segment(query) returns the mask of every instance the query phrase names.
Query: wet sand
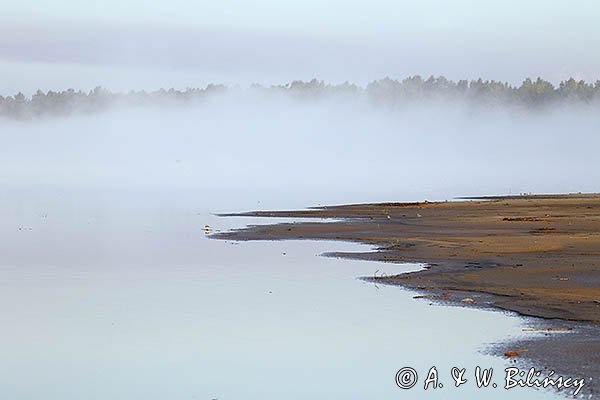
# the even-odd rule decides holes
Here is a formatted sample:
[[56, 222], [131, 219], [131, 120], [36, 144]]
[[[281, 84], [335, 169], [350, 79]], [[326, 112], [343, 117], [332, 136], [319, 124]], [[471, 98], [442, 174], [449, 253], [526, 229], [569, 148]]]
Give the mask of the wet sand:
[[536, 340], [520, 344], [537, 349], [519, 355], [560, 372], [595, 379], [586, 392], [595, 387], [600, 376], [600, 240], [600, 194], [572, 194], [473, 198], [465, 201], [363, 204], [323, 207], [294, 211], [259, 211], [221, 215], [293, 218], [323, 218], [332, 220], [252, 226], [229, 232], [216, 233], [213, 238], [242, 241], [255, 240], [319, 239], [351, 241], [374, 245], [375, 251], [363, 253], [330, 253], [331, 256], [392, 262], [415, 262], [427, 264], [427, 268], [421, 271], [392, 276], [365, 277], [375, 283], [397, 285], [416, 290], [419, 298], [468, 306], [500, 309], [538, 318], [537, 328], [556, 327], [570, 330], [565, 336], [563, 331], [548, 331], [542, 337], [553, 338], [560, 334], [560, 340]]

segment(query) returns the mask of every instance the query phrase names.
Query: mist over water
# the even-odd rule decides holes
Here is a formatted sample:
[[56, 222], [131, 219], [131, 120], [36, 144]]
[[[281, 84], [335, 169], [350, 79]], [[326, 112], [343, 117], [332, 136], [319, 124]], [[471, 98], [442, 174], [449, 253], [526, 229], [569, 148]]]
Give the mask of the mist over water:
[[455, 196], [532, 193], [594, 192], [600, 177], [600, 161], [595, 153], [599, 143], [600, 114], [589, 108], [534, 110], [476, 108], [459, 104], [418, 104], [399, 107], [374, 105], [358, 98], [309, 100], [304, 101], [276, 95], [261, 95], [250, 91], [213, 97], [202, 103], [179, 107], [155, 107], [124, 109], [92, 115], [42, 119], [30, 122], [0, 121], [2, 168], [0, 180], [5, 187], [62, 190], [81, 188], [99, 190], [143, 190], [202, 194], [203, 203], [215, 204], [216, 210], [231, 209], [266, 208], [302, 207], [321, 204], [397, 200], [449, 199]]
[[[395, 371], [410, 364], [422, 372], [434, 365], [447, 372], [452, 366], [505, 368], [505, 361], [479, 353], [485, 345], [520, 333], [519, 318], [497, 313], [433, 306], [396, 287], [376, 288], [355, 278], [376, 273], [400, 273], [420, 266], [355, 262], [315, 257], [323, 251], [360, 249], [351, 244], [294, 242], [234, 244], [205, 239], [202, 227], [207, 224], [218, 230], [265, 221], [258, 219], [226, 219], [214, 217], [213, 212], [289, 208], [355, 202], [450, 199], [455, 196], [531, 192], [597, 191], [600, 162], [596, 155], [600, 116], [592, 111], [555, 109], [543, 113], [481, 109], [455, 104], [429, 104], [401, 107], [377, 106], [356, 98], [309, 100], [244, 92], [213, 97], [202, 103], [181, 107], [126, 108], [103, 113], [22, 121], [0, 120], [1, 160], [0, 191], [0, 311], [2, 326], [3, 360], [0, 364], [0, 385], [11, 398], [81, 399], [288, 398], [411, 398], [415, 392], [401, 392], [393, 383]], [[419, 392], [430, 398], [477, 398], [482, 392], [471, 385], [463, 391]], [[553, 398], [552, 393], [526, 390], [527, 398]], [[505, 398], [505, 390], [490, 391], [485, 398]]]

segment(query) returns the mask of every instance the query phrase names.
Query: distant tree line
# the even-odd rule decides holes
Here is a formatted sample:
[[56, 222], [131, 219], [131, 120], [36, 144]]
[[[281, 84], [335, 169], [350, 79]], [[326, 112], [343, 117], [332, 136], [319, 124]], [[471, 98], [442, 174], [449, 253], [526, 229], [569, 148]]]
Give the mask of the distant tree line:
[[[531, 108], [568, 104], [600, 105], [600, 81], [590, 83], [572, 78], [562, 82], [557, 86], [539, 77], [535, 80], [525, 79], [521, 85], [517, 87], [505, 82], [490, 80], [461, 80], [457, 82], [449, 80], [442, 76], [425, 79], [417, 75], [401, 80], [397, 80], [387, 77], [370, 83], [364, 88], [347, 82], [337, 85], [332, 85], [316, 79], [307, 82], [301, 81], [294, 81], [288, 84], [265, 87], [255, 84], [250, 89], [266, 93], [283, 94], [298, 98], [313, 98], [339, 96], [362, 96], [373, 102], [392, 105], [415, 102], [440, 101], [462, 101], [485, 106], [502, 106], [513, 105]], [[152, 92], [140, 91], [125, 93], [113, 93], [100, 87], [87, 92], [70, 89], [61, 92], [49, 91], [45, 93], [39, 90], [29, 98], [21, 93], [6, 97], [0, 96], [0, 117], [19, 119], [26, 119], [46, 115], [68, 115], [74, 113], [85, 113], [101, 111], [121, 105], [159, 105], [187, 103], [192, 101], [204, 99], [208, 96], [229, 91], [224, 85], [210, 85], [203, 89], [169, 90], [162, 89]]]
[[183, 91], [172, 89], [167, 90], [163, 89], [152, 92], [140, 91], [125, 93], [113, 93], [98, 86], [89, 92], [77, 91], [70, 89], [61, 92], [49, 91], [45, 93], [39, 90], [29, 99], [21, 93], [7, 97], [0, 96], [0, 116], [18, 119], [24, 119], [46, 115], [67, 115], [75, 113], [87, 113], [101, 111], [124, 105], [134, 105], [138, 106], [174, 104], [187, 102], [197, 99], [201, 99], [211, 94], [226, 91], [225, 86], [212, 84], [203, 89], [187, 89]]

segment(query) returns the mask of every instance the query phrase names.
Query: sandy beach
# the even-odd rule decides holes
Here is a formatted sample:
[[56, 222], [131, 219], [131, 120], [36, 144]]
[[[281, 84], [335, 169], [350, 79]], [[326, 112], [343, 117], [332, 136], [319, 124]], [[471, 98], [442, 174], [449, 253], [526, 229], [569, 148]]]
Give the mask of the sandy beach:
[[[419, 262], [428, 265], [424, 270], [400, 275], [363, 277], [378, 284], [398, 285], [415, 290], [416, 299], [468, 306], [506, 310], [533, 317], [531, 331], [545, 332], [542, 337], [513, 344], [514, 348], [526, 346], [526, 350], [519, 353], [518, 360], [527, 360], [535, 365], [569, 374], [595, 378], [600, 376], [600, 341], [598, 337], [600, 317], [600, 194], [568, 194], [469, 198], [460, 201], [364, 204], [321, 207], [295, 211], [258, 211], [221, 215], [290, 218], [324, 218], [323, 222], [308, 222], [250, 226], [233, 231], [217, 233], [213, 238], [239, 241], [305, 239], [336, 240], [358, 242], [375, 246], [375, 251], [360, 253], [327, 253], [331, 256], [392, 262]], [[493, 350], [501, 355], [511, 351], [506, 345]], [[594, 391], [598, 384], [594, 382], [587, 386]]]

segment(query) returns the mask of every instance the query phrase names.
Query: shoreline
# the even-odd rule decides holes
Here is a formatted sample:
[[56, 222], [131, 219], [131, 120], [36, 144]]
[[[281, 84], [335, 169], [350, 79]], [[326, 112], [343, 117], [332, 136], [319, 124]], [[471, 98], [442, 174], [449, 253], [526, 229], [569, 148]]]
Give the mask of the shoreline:
[[[416, 292], [415, 298], [447, 304], [505, 311], [529, 317], [540, 337], [525, 338], [509, 342], [515, 348], [528, 350], [513, 358], [520, 363], [528, 361], [541, 368], [586, 379], [585, 394], [597, 392], [600, 388], [597, 381], [600, 368], [600, 194], [571, 194], [480, 197], [448, 202], [428, 202], [357, 204], [315, 208], [293, 211], [259, 211], [223, 214], [218, 216], [237, 216], [292, 218], [318, 218], [321, 222], [278, 223], [269, 225], [255, 225], [211, 235], [214, 239], [241, 241], [262, 240], [339, 240], [368, 244], [375, 247], [374, 251], [350, 253], [324, 253], [325, 256], [395, 263], [409, 262], [426, 264], [425, 269], [398, 275], [366, 277], [361, 278], [378, 284], [401, 286]], [[507, 346], [497, 345], [492, 351], [501, 356], [509, 351]]]

